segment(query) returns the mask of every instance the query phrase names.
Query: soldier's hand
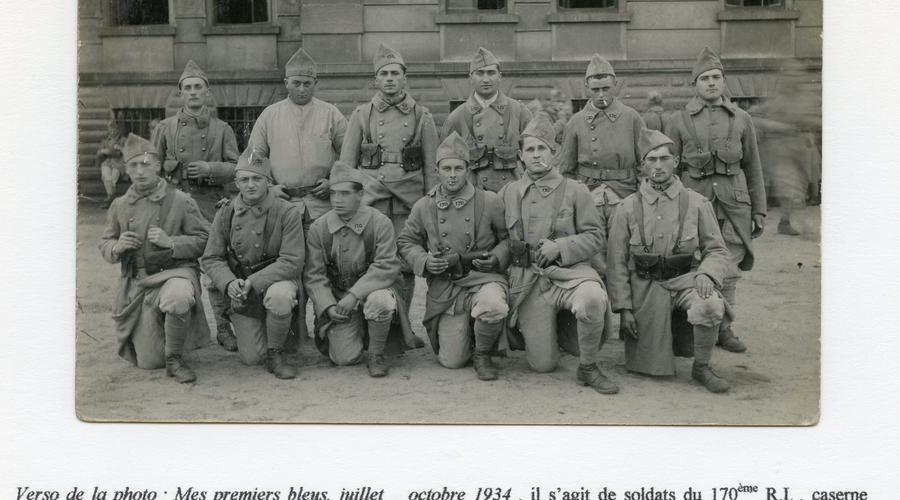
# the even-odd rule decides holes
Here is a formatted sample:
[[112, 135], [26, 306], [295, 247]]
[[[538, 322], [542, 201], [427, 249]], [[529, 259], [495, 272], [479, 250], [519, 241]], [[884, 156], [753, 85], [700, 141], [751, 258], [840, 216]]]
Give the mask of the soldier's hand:
[[499, 260], [496, 255], [492, 254], [488, 254], [486, 258], [473, 259], [472, 263], [476, 270], [480, 272], [490, 272], [496, 269], [499, 265]]
[[237, 302], [243, 302], [245, 299], [244, 292], [244, 288], [245, 280], [241, 279], [235, 279], [230, 282], [226, 287], [226, 291], [229, 298]]
[[543, 268], [548, 266], [558, 259], [560, 255], [559, 245], [555, 241], [547, 239], [543, 239], [539, 241], [538, 246], [539, 255], [538, 262], [539, 267]]
[[711, 297], [714, 292], [714, 285], [711, 279], [705, 274], [700, 274], [698, 273], [695, 278], [695, 287], [699, 296], [703, 299], [707, 299]]
[[190, 162], [187, 166], [187, 173], [188, 177], [196, 179], [209, 177], [211, 173], [211, 168], [206, 161], [196, 161]]
[[636, 320], [631, 310], [624, 310], [620, 312], [621, 325], [621, 329], [628, 335], [634, 339], [638, 339], [639, 334]]
[[426, 259], [425, 267], [426, 271], [432, 274], [440, 274], [447, 270], [449, 263], [446, 259], [441, 258], [430, 255]]
[[327, 314], [332, 321], [337, 323], [341, 323], [347, 321], [350, 316], [342, 314], [338, 310], [337, 305], [331, 305], [326, 311]]
[[279, 184], [277, 185], [273, 185], [269, 188], [272, 193], [276, 196], [286, 200], [290, 200], [290, 196], [283, 191], [284, 186]]
[[324, 200], [328, 200], [330, 196], [329, 188], [330, 184], [329, 180], [325, 178], [318, 180], [316, 187], [312, 189], [312, 194], [318, 198]]
[[136, 232], [130, 231], [126, 231], [121, 233], [117, 242], [113, 247], [113, 252], [117, 254], [121, 254], [127, 251], [138, 249], [142, 246], [142, 241]]
[[358, 305], [358, 301], [356, 297], [351, 293], [347, 293], [334, 307], [340, 315], [348, 317], [355, 311]]
[[173, 248], [173, 242], [172, 238], [168, 236], [164, 230], [156, 226], [151, 226], [148, 231], [147, 236], [149, 241], [155, 245], [164, 248]]
[[752, 217], [752, 225], [751, 238], [756, 238], [762, 235], [764, 231], [765, 223], [765, 215], [761, 214], [754, 214]]

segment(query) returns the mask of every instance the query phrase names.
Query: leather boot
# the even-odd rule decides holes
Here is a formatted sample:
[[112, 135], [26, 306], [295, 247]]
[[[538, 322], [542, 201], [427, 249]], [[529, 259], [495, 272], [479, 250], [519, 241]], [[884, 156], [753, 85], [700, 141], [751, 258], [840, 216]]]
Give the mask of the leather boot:
[[501, 332], [503, 327], [503, 322], [488, 323], [480, 319], [476, 319], [474, 326], [475, 350], [473, 356], [473, 365], [479, 379], [485, 381], [496, 380], [498, 377], [498, 372], [492, 361], [490, 354], [494, 349], [497, 339]]
[[707, 390], [713, 393], [722, 393], [726, 392], [730, 389], [730, 385], [727, 380], [717, 375], [708, 364], [694, 362], [692, 369], [692, 378], [705, 386]]
[[383, 354], [379, 354], [369, 353], [367, 363], [368, 372], [371, 377], [376, 378], [385, 377], [388, 373], [388, 368]]
[[216, 337], [218, 344], [222, 346], [227, 351], [232, 352], [236, 352], [238, 349], [236, 338], [233, 332], [233, 329], [230, 323], [217, 326], [217, 333]]
[[288, 364], [283, 355], [283, 351], [280, 349], [269, 348], [267, 351], [266, 367], [267, 371], [274, 374], [278, 379], [292, 379], [296, 377], [296, 369], [293, 365]]
[[[747, 349], [746, 345], [736, 336], [735, 337], [729, 328], [728, 331], [719, 333], [719, 338], [716, 344], [718, 346], [725, 350], [736, 353], [744, 353]], [[724, 335], [726, 332], [732, 335], [729, 336]]]
[[197, 380], [195, 373], [186, 363], [180, 355], [171, 355], [166, 357], [166, 372], [169, 377], [174, 377], [177, 382], [182, 383], [191, 383]]
[[498, 377], [498, 373], [496, 368], [493, 364], [490, 354], [476, 351], [473, 356], [473, 365], [479, 380], [486, 381], [496, 380]]
[[619, 393], [619, 387], [602, 373], [598, 365], [594, 363], [588, 365], [580, 364], [577, 370], [576, 378], [579, 385], [592, 387], [597, 393], [610, 395]]
[[368, 328], [369, 341], [368, 350], [369, 351], [367, 365], [370, 376], [376, 378], [383, 377], [388, 374], [388, 367], [385, 361], [384, 354], [385, 345], [390, 331], [391, 319], [383, 321], [368, 320], [367, 324]]

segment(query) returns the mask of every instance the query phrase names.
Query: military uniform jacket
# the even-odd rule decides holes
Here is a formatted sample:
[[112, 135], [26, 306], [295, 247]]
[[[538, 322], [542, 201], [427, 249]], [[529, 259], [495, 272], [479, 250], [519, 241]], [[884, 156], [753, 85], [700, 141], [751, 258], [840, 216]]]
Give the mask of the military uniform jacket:
[[[666, 135], [674, 141], [674, 153], [680, 156], [679, 172], [685, 186], [712, 200], [718, 219], [730, 221], [736, 235], [724, 234], [727, 242], [743, 244], [748, 253], [739, 267], [744, 270], [752, 269], [753, 257], [751, 242], [751, 214], [766, 214], [766, 197], [756, 133], [750, 115], [725, 98], [718, 106], [707, 106], [696, 96], [685, 107], [683, 112], [674, 112], [666, 123]], [[708, 167], [714, 173], [700, 177], [697, 169], [690, 167], [696, 157], [705, 155], [710, 156]], [[686, 114], [690, 122], [685, 121]]]
[[[496, 192], [504, 185], [522, 177], [523, 173], [522, 167], [518, 165], [517, 153], [520, 135], [532, 117], [531, 112], [521, 103], [500, 92], [491, 105], [484, 109], [474, 95], [470, 96], [467, 101], [452, 111], [444, 123], [441, 134], [444, 139], [454, 130], [467, 142], [471, 150], [470, 157], [470, 181], [477, 187]], [[487, 167], [486, 161], [493, 151], [493, 167]]]
[[[239, 154], [235, 135], [230, 125], [223, 121], [211, 116], [208, 108], [204, 107], [198, 116], [192, 116], [182, 109], [175, 115], [163, 120], [153, 132], [151, 140], [157, 148], [163, 163], [166, 175], [184, 191], [191, 192], [222, 191], [221, 186], [233, 182], [234, 170]], [[193, 161], [205, 161], [209, 164], [211, 172], [207, 181], [212, 186], [196, 186], [188, 184], [187, 180], [182, 178], [184, 169]]]
[[[344, 222], [334, 211], [330, 211], [313, 223], [309, 230], [307, 242], [308, 261], [304, 273], [304, 285], [314, 304], [317, 316], [321, 316], [344, 295], [331, 281], [327, 272], [326, 251], [330, 261], [335, 264], [340, 275], [352, 277], [356, 281], [346, 292], [351, 293], [362, 302], [374, 291], [391, 287], [400, 275], [401, 266], [396, 247], [393, 225], [387, 217], [372, 207], [362, 206], [348, 222]], [[372, 263], [367, 262], [364, 234], [368, 225], [374, 237]], [[331, 233], [331, 248], [324, 248], [328, 233]]]
[[[275, 282], [289, 280], [299, 281], [305, 258], [305, 248], [301, 212], [296, 206], [276, 196], [270, 191], [267, 196], [256, 205], [247, 205], [239, 194], [230, 202], [233, 208], [229, 209], [227, 205], [219, 209], [215, 217], [208, 243], [201, 259], [201, 266], [210, 277], [218, 289], [224, 292], [230, 282], [238, 278], [228, 265], [227, 246], [231, 247], [237, 259], [244, 265], [253, 265], [269, 258], [277, 257], [276, 261], [246, 278], [252, 283], [253, 289], [263, 294]], [[233, 214], [230, 223], [230, 234], [226, 234], [226, 217], [229, 212]], [[265, 241], [265, 234], [267, 222], [271, 228], [270, 239]]]
[[[381, 151], [381, 164], [368, 168], [359, 168], [372, 179], [365, 187], [364, 205], [375, 206], [387, 214], [388, 201], [395, 199], [389, 214], [407, 214], [418, 199], [439, 183], [436, 172], [436, 151], [439, 143], [433, 117], [426, 107], [419, 104], [407, 93], [404, 99], [395, 105], [388, 104], [379, 91], [369, 103], [358, 106], [352, 114], [339, 159], [352, 167], [359, 167], [362, 159], [362, 143], [377, 144]], [[413, 144], [418, 135], [425, 163], [420, 170], [406, 171], [401, 165], [401, 149]]]
[[615, 99], [605, 110], [598, 109], [590, 102], [570, 119], [566, 126], [563, 143], [557, 159], [560, 171], [565, 175], [587, 183], [592, 187], [602, 181], [622, 199], [637, 190], [637, 178], [640, 155], [637, 144], [644, 123], [637, 111]]

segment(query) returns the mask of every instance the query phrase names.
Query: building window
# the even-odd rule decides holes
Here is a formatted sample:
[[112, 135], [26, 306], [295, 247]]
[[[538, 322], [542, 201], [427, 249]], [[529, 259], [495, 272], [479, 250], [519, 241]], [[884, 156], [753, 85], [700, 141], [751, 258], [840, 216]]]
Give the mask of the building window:
[[616, 8], [618, 5], [618, 0], [559, 0], [558, 4], [560, 8], [579, 9], [584, 9], [589, 8], [593, 9], [610, 8]]
[[730, 7], [785, 7], [784, 0], [726, 0], [726, 5]]
[[246, 106], [242, 107], [217, 107], [217, 117], [229, 124], [235, 132], [239, 150], [242, 152], [246, 149], [254, 123], [265, 107], [263, 106]]
[[447, 0], [447, 12], [460, 11], [471, 11], [475, 10], [494, 11], [506, 10], [506, 0]]
[[169, 24], [169, 5], [168, 0], [110, 0], [109, 17], [112, 26], [158, 25], [162, 25]]
[[267, 0], [213, 0], [214, 20], [216, 24], [242, 24], [265, 23], [269, 22], [268, 5]]
[[465, 100], [453, 100], [449, 101], [449, 111], [451, 112], [461, 105], [465, 103], [467, 101]]
[[572, 105], [573, 111], [572, 109], [573, 114], [578, 112], [584, 108], [587, 105], [588, 99], [580, 99], [576, 98], [571, 100]]
[[149, 139], [152, 131], [150, 124], [154, 121], [158, 122], [166, 117], [164, 108], [121, 108], [113, 110], [116, 122], [121, 132], [126, 135], [132, 133], [140, 136]]

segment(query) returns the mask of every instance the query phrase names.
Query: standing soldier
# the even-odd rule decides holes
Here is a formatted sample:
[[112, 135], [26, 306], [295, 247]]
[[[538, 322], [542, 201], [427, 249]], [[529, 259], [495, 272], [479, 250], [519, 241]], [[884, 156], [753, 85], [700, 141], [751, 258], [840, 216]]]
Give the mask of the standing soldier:
[[[761, 234], [764, 228], [766, 212], [766, 197], [755, 129], [748, 114], [722, 95], [725, 87], [724, 69], [719, 57], [707, 47], [700, 54], [693, 68], [692, 77], [696, 95], [681, 111], [670, 116], [666, 135], [674, 141], [674, 152], [680, 159], [681, 177], [685, 186], [707, 197], [713, 204], [730, 257], [731, 265], [722, 287], [723, 298], [731, 305], [735, 305], [736, 285], [740, 270], [751, 270], [754, 262], [751, 239]], [[720, 328], [718, 345], [731, 352], [743, 352], [747, 348], [733, 333], [729, 321], [724, 321]]]
[[296, 206], [276, 196], [269, 187], [272, 182], [270, 160], [255, 155], [249, 150], [239, 159], [235, 173], [235, 183], [241, 193], [220, 209], [216, 215], [208, 244], [200, 263], [218, 289], [227, 294], [231, 302], [231, 319], [235, 328], [239, 355], [245, 364], [254, 365], [265, 360], [267, 370], [280, 379], [293, 379], [297, 371], [284, 359], [283, 349], [291, 324], [292, 310], [296, 305], [305, 251], [301, 212]]
[[474, 186], [497, 193], [503, 185], [522, 177], [522, 170], [517, 161], [517, 153], [520, 135], [532, 117], [525, 105], [504, 95], [499, 88], [502, 77], [499, 60], [487, 49], [480, 47], [471, 60], [469, 69], [470, 83], [474, 90], [468, 100], [452, 111], [443, 125], [442, 137], [446, 138], [453, 130], [465, 139], [470, 148], [470, 180]]
[[[619, 387], [606, 377], [598, 366], [599, 352], [612, 316], [605, 291], [598, 274], [590, 264], [590, 259], [605, 250], [605, 235], [590, 193], [584, 185], [562, 176], [550, 162], [557, 147], [552, 126], [549, 121], [533, 120], [523, 132], [520, 157], [525, 166], [525, 176], [505, 186], [499, 193], [504, 202], [509, 238], [504, 244], [508, 246], [510, 264], [507, 275], [510, 288], [511, 315], [509, 324], [521, 333], [529, 365], [535, 371], [548, 372], [557, 368], [560, 345], [568, 345], [581, 358], [576, 378], [579, 384], [592, 387], [601, 394], [616, 394]], [[557, 314], [561, 311], [571, 311], [577, 321], [577, 343], [569, 342], [570, 331], [557, 331]]]
[[667, 117], [663, 103], [663, 95], [658, 91], [652, 90], [647, 93], [648, 107], [646, 112], [641, 115], [646, 127], [653, 130], [663, 131]]
[[166, 368], [167, 374], [182, 383], [196, 381], [195, 373], [183, 360], [183, 352], [209, 343], [209, 332], [201, 300], [197, 260], [202, 253], [208, 237], [208, 225], [194, 200], [159, 177], [161, 167], [157, 150], [149, 141], [130, 133], [123, 147], [123, 160], [132, 184], [126, 193], [113, 201], [100, 245], [101, 255], [110, 263], [121, 262], [121, 274], [113, 310], [120, 356], [143, 369]]
[[[370, 102], [358, 106], [353, 113], [341, 153], [341, 162], [360, 169], [367, 179], [363, 204], [374, 207], [391, 219], [396, 234], [400, 233], [413, 205], [437, 184], [434, 155], [438, 145], [437, 132], [431, 113], [408, 94], [405, 62], [398, 52], [382, 44], [376, 52], [374, 59], [375, 84], [378, 91]], [[402, 267], [402, 297], [408, 310], [411, 303], [415, 281], [414, 273], [404, 263]]]
[[[175, 115], [160, 122], [151, 132], [151, 140], [156, 146], [163, 161], [164, 171], [170, 182], [193, 197], [206, 220], [212, 221], [215, 215], [217, 202], [226, 196], [225, 186], [233, 180], [235, 164], [239, 154], [234, 132], [227, 123], [214, 117], [206, 104], [210, 94], [208, 77], [194, 61], [189, 60], [177, 84], [185, 105]], [[235, 351], [237, 347], [232, 328], [226, 315], [227, 304], [224, 296], [207, 278], [206, 285], [217, 328], [217, 340], [227, 351]]]
[[557, 159], [561, 174], [582, 182], [588, 187], [601, 214], [601, 222], [606, 228], [617, 205], [627, 196], [637, 190], [638, 168], [638, 157], [637, 142], [644, 123], [636, 111], [616, 98], [617, 79], [611, 64], [595, 53], [586, 69], [585, 86], [589, 90], [590, 98], [586, 106], [568, 121], [560, 154]]
[[370, 181], [365, 174], [339, 161], [332, 168], [329, 188], [333, 209], [313, 223], [308, 234], [307, 245], [308, 259], [304, 274], [304, 282], [316, 310], [316, 340], [320, 350], [339, 366], [359, 363], [368, 340], [368, 370], [371, 377], [384, 377], [389, 372], [383, 355], [394, 323], [402, 330], [402, 339], [397, 336], [395, 340], [409, 348], [418, 347], [409, 323], [406, 305], [399, 297], [400, 264], [392, 221], [376, 209], [362, 205], [365, 183]]
[[693, 333], [689, 349], [695, 357], [691, 376], [713, 393], [727, 392], [729, 384], [708, 366], [725, 312], [725, 304], [716, 289], [722, 282], [729, 266], [727, 250], [711, 203], [701, 195], [685, 188], [674, 173], [678, 160], [671, 150], [673, 141], [659, 131], [644, 129], [640, 143], [646, 181], [641, 184], [638, 192], [626, 198], [614, 215], [609, 240], [607, 275], [613, 310], [621, 314], [625, 340], [626, 370], [657, 376], [670, 376], [675, 374], [674, 355], [683, 356], [685, 352], [674, 353], [673, 335], [680, 333], [673, 330], [672, 309], [685, 311]]
[[[304, 229], [308, 229], [311, 223], [330, 209], [328, 186], [328, 178], [331, 166], [341, 150], [347, 126], [347, 120], [336, 107], [315, 97], [318, 82], [316, 62], [301, 47], [286, 64], [284, 84], [288, 93], [288, 97], [265, 108], [255, 123], [249, 140], [248, 149], [271, 159], [273, 184], [271, 190], [278, 196], [288, 200], [299, 207]], [[293, 351], [299, 341], [298, 336], [306, 336], [306, 303], [305, 290], [301, 287], [299, 291], [299, 305], [297, 319], [289, 339], [288, 350]]]
[[[437, 149], [438, 172], [441, 184], [416, 203], [398, 240], [399, 251], [416, 273], [429, 279], [424, 321], [432, 347], [442, 365], [448, 368], [461, 368], [472, 356], [472, 336], [475, 344], [474, 367], [480, 380], [493, 380], [498, 377], [490, 357], [503, 327], [503, 321], [508, 313], [506, 280], [502, 273], [506, 263], [505, 253], [494, 251], [495, 247], [508, 237], [502, 200], [495, 193], [476, 188], [467, 180], [469, 149], [464, 140], [454, 130]], [[471, 325], [470, 317], [474, 319], [474, 329]]]

